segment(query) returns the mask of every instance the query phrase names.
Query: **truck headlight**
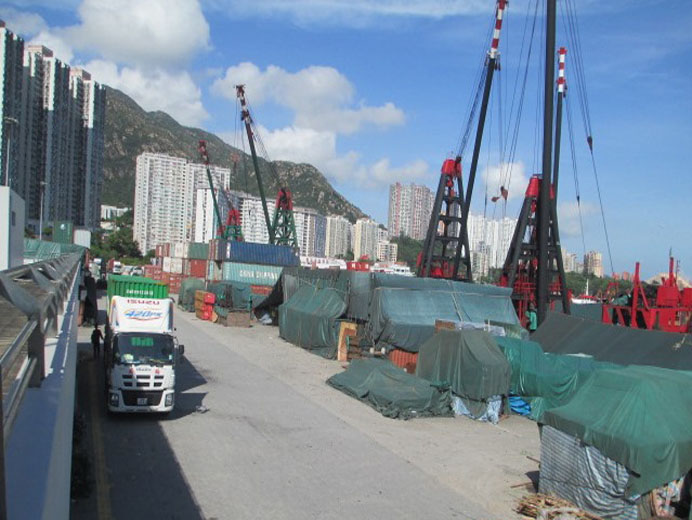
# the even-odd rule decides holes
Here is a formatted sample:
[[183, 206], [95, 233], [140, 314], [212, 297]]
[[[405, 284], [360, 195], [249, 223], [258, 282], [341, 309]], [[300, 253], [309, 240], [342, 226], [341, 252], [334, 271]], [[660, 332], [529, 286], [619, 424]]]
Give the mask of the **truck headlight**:
[[172, 393], [170, 393], [165, 396], [165, 406], [172, 406], [174, 401], [174, 394]]
[[117, 407], [119, 404], [119, 397], [118, 393], [111, 392], [109, 395], [109, 401], [111, 406]]

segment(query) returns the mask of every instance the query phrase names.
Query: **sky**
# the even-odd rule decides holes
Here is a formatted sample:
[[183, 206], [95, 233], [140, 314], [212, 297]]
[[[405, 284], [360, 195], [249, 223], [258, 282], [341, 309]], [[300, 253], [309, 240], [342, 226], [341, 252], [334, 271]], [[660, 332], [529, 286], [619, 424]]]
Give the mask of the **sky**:
[[[98, 81], [124, 91], [147, 110], [164, 110], [183, 124], [211, 130], [232, 145], [249, 150], [240, 140], [235, 85], [242, 82], [269, 159], [311, 163], [320, 169], [336, 189], [373, 218], [387, 226], [388, 188], [393, 182], [425, 184], [435, 191], [442, 161], [457, 154], [467, 125], [469, 108], [488, 49], [495, 12], [495, 0], [0, 0], [0, 15], [10, 29], [32, 43], [43, 43], [69, 64], [86, 68]], [[557, 43], [567, 46], [567, 99], [573, 131], [570, 138], [567, 109], [563, 115], [558, 212], [563, 248], [580, 256], [587, 250], [602, 251], [605, 271], [612, 269], [631, 272], [640, 260], [644, 277], [666, 270], [669, 249], [679, 261], [682, 272], [692, 275], [692, 177], [687, 154], [692, 152], [692, 101], [688, 93], [692, 78], [692, 14], [687, 0], [558, 0]], [[500, 38], [500, 70], [495, 75], [471, 209], [490, 218], [517, 217], [528, 178], [541, 169], [544, 0], [512, 0], [508, 5]], [[466, 183], [476, 126], [474, 120], [462, 164]], [[510, 189], [507, 203], [489, 201], [502, 184]], [[594, 141], [593, 162], [586, 143], [587, 126]], [[581, 115], [586, 102], [589, 118]]]

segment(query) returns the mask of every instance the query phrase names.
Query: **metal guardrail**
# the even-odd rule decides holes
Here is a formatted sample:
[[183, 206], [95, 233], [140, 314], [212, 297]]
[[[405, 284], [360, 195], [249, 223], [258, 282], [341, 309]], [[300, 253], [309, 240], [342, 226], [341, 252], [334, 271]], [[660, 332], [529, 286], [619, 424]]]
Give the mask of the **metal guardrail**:
[[44, 349], [46, 337], [57, 332], [58, 315], [62, 312], [83, 254], [73, 253], [54, 259], [21, 266], [0, 272], [0, 316], [3, 320], [3, 327], [0, 331], [0, 382], [2, 393], [0, 400], [0, 429], [3, 435], [3, 441], [0, 445], [0, 520], [7, 518], [5, 467], [5, 446], [27, 387], [39, 387], [45, 376], [45, 360]]

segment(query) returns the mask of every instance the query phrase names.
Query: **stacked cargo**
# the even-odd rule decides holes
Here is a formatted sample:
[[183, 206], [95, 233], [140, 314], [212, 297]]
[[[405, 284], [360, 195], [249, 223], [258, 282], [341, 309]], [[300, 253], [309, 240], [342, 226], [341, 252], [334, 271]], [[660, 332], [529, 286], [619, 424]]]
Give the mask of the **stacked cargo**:
[[144, 276], [152, 279], [157, 281], [161, 281], [162, 267], [157, 265], [144, 265], [143, 268], [144, 272]]
[[[213, 240], [209, 246], [209, 266], [207, 275], [209, 280], [221, 280], [246, 283], [256, 287], [271, 287], [277, 282], [285, 266], [299, 266], [299, 259], [294, 250], [287, 246], [220, 240]], [[254, 289], [253, 293], [262, 294], [265, 289]]]
[[214, 304], [216, 300], [214, 293], [198, 290], [195, 293], [195, 313], [198, 318], [202, 320], [213, 321], [214, 309]]
[[188, 245], [186, 258], [184, 262], [183, 269], [185, 276], [205, 279], [207, 277], [208, 265], [208, 259], [207, 261], [209, 245], [208, 244], [192, 242]]

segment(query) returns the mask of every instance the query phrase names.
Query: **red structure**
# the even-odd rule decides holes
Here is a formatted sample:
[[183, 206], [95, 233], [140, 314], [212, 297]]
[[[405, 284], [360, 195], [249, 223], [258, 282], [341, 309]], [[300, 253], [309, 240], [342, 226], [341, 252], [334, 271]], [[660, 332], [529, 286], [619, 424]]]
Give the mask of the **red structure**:
[[655, 301], [651, 301], [652, 298], [647, 296], [640, 278], [640, 263], [636, 263], [631, 296], [625, 305], [612, 303], [603, 305], [602, 316], [602, 322], [610, 324], [616, 324], [634, 328], [682, 333], [692, 332], [692, 288], [678, 289], [677, 278], [674, 272], [674, 259], [670, 257], [668, 276], [662, 278], [661, 285], [657, 287]]

